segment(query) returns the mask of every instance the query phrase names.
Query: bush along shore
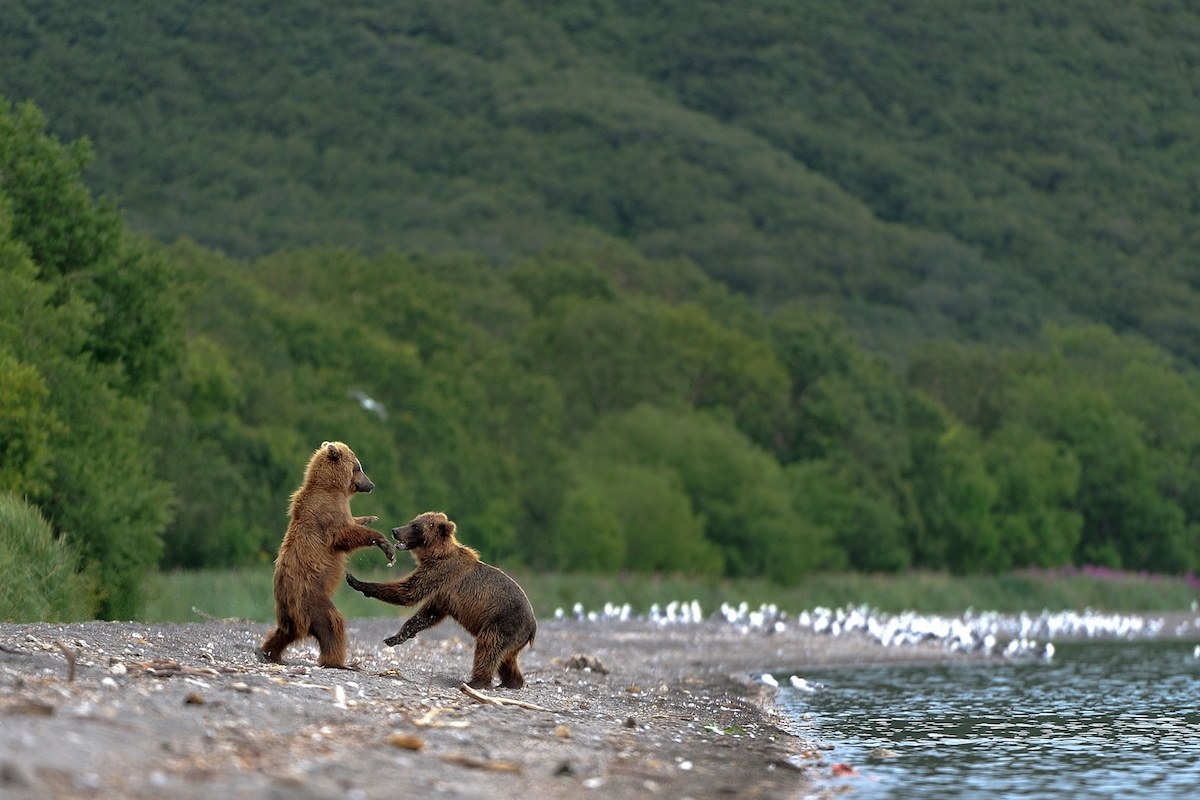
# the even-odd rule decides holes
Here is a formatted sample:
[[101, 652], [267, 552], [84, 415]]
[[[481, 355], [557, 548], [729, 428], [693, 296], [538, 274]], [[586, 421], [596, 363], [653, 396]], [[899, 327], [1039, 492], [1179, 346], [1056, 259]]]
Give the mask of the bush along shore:
[[[315, 797], [392, 798], [398, 793], [468, 798], [576, 797], [586, 788], [621, 797], [788, 797], [802, 791], [837, 792], [837, 755], [802, 737], [773, 709], [774, 676], [803, 675], [805, 668], [875, 662], [910, 662], [1045, 656], [1045, 650], [1007, 646], [1042, 631], [1054, 636], [1196, 636], [1200, 626], [1195, 614], [1149, 617], [1093, 614], [941, 617], [875, 614], [863, 609], [821, 610], [790, 617], [772, 609], [726, 606], [705, 617], [696, 604], [678, 602], [639, 616], [622, 607], [567, 610], [541, 622], [536, 646], [523, 660], [528, 684], [523, 690], [464, 691], [474, 642], [451, 622], [393, 649], [381, 643], [399, 627], [399, 619], [351, 619], [349, 625], [353, 670], [320, 670], [311, 643], [289, 651], [287, 665], [265, 664], [255, 654], [268, 625], [236, 619], [181, 624], [118, 622], [0, 624], [0, 788], [12, 797], [262, 797], [276, 791]], [[962, 644], [973, 619], [994, 624], [972, 647]]]

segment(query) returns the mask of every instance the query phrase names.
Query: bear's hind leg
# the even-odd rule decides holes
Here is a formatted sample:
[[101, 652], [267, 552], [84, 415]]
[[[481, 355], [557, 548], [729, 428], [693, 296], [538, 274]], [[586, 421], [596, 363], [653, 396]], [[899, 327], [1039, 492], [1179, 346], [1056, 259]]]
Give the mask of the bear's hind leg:
[[322, 667], [345, 669], [346, 640], [344, 619], [331, 602], [326, 601], [321, 608], [313, 611], [310, 632], [318, 641], [319, 653], [318, 665]]
[[467, 683], [471, 688], [480, 689], [490, 688], [502, 655], [497, 637], [493, 634], [486, 632], [477, 637], [471, 680]]
[[269, 634], [260, 647], [259, 652], [262, 657], [274, 663], [282, 663], [282, 655], [285, 649], [300, 638], [293, 624], [289, 621], [285, 620]]
[[513, 689], [519, 689], [523, 687], [525, 682], [519, 666], [518, 657], [520, 646], [505, 655], [499, 665], [498, 672], [502, 687]]

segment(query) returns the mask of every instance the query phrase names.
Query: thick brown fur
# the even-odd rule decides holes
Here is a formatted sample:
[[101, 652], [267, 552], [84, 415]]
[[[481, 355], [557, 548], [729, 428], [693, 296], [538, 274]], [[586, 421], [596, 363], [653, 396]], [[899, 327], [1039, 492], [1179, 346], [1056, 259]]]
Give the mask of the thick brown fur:
[[357, 492], [370, 492], [374, 487], [352, 450], [342, 442], [324, 442], [312, 456], [306, 468], [303, 483], [292, 495], [289, 508], [290, 521], [275, 562], [274, 587], [277, 626], [261, 645], [260, 652], [268, 660], [281, 664], [284, 650], [291, 644], [308, 636], [316, 637], [320, 651], [318, 665], [345, 669], [346, 641], [344, 619], [332, 602], [332, 595], [345, 574], [345, 559], [352, 550], [376, 545], [387, 555], [389, 564], [394, 563], [395, 549], [382, 534], [365, 526], [376, 521], [377, 517], [353, 517], [350, 508], [350, 497]]
[[428, 512], [391, 531], [400, 549], [410, 549], [418, 566], [401, 580], [389, 583], [368, 583], [359, 581], [348, 573], [346, 579], [350, 586], [364, 594], [392, 604], [407, 606], [426, 601], [385, 644], [396, 645], [451, 616], [477, 639], [470, 685], [474, 688], [490, 688], [498, 671], [502, 686], [519, 689], [525, 684], [518, 660], [519, 650], [534, 642], [537, 625], [531, 605], [523, 589], [504, 572], [479, 560], [478, 552], [457, 542], [455, 523], [439, 512]]

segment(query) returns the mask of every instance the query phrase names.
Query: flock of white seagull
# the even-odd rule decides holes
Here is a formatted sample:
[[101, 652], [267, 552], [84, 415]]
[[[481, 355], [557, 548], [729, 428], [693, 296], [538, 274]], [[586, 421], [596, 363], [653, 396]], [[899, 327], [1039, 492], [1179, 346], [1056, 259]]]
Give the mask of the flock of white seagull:
[[[745, 602], [735, 606], [724, 602], [716, 612], [706, 616], [697, 600], [653, 605], [647, 615], [634, 614], [630, 606], [607, 603], [600, 611], [588, 611], [578, 602], [569, 614], [559, 607], [554, 617], [596, 622], [642, 620], [661, 625], [722, 624], [733, 626], [742, 633], [779, 634], [793, 627], [828, 636], [862, 635], [888, 648], [940, 642], [947, 650], [1005, 657], [1054, 659], [1054, 640], [1153, 638], [1163, 636], [1187, 639], [1200, 638], [1200, 616], [1195, 616], [1198, 604], [1192, 603], [1193, 617], [1182, 616], [1169, 627], [1164, 617], [1099, 612], [1092, 610], [1010, 614], [970, 610], [956, 617], [906, 612], [890, 615], [862, 605], [833, 609], [820, 607], [790, 616], [771, 603], [752, 608]], [[790, 682], [797, 690], [812, 691], [817, 686], [793, 675]], [[764, 682], [777, 686], [774, 677], [763, 675]], [[1194, 646], [1193, 657], [1200, 659], [1200, 645]]]

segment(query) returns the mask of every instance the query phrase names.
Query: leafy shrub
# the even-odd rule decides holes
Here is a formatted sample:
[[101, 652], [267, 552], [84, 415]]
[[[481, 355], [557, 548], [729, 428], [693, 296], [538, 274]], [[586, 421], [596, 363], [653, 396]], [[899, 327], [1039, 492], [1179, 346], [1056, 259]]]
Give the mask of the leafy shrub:
[[60, 538], [55, 537], [51, 528], [38, 509], [11, 493], [0, 494], [0, 621], [63, 621], [90, 618], [94, 612], [94, 592], [91, 577], [79, 571], [80, 559], [76, 550]]

